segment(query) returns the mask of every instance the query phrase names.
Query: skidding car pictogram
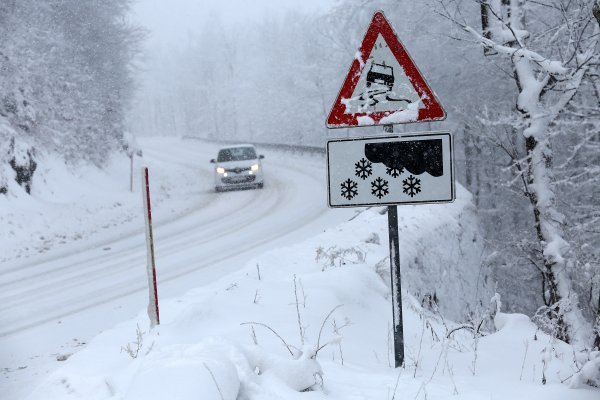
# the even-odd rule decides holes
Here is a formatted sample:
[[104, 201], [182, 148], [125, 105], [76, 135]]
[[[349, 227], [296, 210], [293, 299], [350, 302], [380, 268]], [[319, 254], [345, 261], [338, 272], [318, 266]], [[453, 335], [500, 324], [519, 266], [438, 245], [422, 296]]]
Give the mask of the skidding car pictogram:
[[370, 68], [367, 73], [366, 82], [367, 87], [369, 87], [373, 84], [377, 83], [386, 85], [389, 91], [391, 91], [394, 84], [394, 72], [392, 67], [385, 65], [385, 63], [380, 64], [376, 63], [372, 63]]

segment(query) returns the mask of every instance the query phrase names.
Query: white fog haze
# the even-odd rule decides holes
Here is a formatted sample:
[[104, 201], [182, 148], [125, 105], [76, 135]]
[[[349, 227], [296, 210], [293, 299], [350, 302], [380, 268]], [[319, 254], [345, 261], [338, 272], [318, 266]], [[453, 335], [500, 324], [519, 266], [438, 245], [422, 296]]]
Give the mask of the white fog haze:
[[284, 0], [280, 1], [266, 0], [229, 0], [225, 1], [213, 0], [135, 0], [133, 10], [133, 18], [149, 30], [148, 46], [159, 45], [180, 46], [192, 35], [202, 31], [207, 20], [216, 18], [224, 24], [224, 28], [229, 29], [233, 26], [259, 22], [264, 19], [279, 19], [288, 12], [313, 13], [323, 13], [335, 4], [335, 0]]

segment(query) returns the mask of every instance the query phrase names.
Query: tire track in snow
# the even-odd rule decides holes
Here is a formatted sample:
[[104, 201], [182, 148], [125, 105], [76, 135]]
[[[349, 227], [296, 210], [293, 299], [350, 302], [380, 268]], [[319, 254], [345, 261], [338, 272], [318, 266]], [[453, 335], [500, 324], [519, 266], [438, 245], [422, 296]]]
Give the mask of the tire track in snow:
[[[157, 253], [160, 282], [173, 281], [214, 264], [243, 253], [293, 230], [299, 227], [284, 224], [268, 234], [256, 235], [256, 223], [271, 213], [277, 218], [288, 216], [291, 210], [280, 208], [295, 200], [306, 189], [293, 185], [295, 178], [299, 183], [307, 179], [318, 185], [324, 184], [315, 176], [316, 168], [311, 174], [282, 162], [272, 161], [273, 167], [294, 179], [279, 180], [273, 177], [267, 183], [267, 188], [236, 196], [247, 192], [224, 193], [219, 195], [211, 193], [198, 204], [208, 204], [209, 212], [220, 212], [207, 219], [210, 223], [208, 228], [185, 222], [189, 218], [195, 218], [206, 214], [207, 210], [200, 207], [190, 211], [187, 215], [157, 228]], [[58, 265], [55, 269], [49, 268], [46, 274], [63, 274], [42, 285], [35, 282], [39, 275], [35, 275], [10, 283], [15, 291], [7, 302], [1, 301], [0, 316], [0, 336], [4, 336], [91, 308], [131, 294], [148, 290], [145, 283], [145, 246], [143, 234], [135, 234], [114, 242], [114, 247], [125, 244], [123, 248], [116, 252], [96, 254], [97, 249], [82, 252], [85, 257], [77, 256], [66, 257], [68, 264], [63, 266], [57, 258], [45, 263]], [[247, 244], [237, 245], [233, 250], [227, 245], [222, 249], [217, 249], [223, 254], [215, 254], [204, 257], [192, 256], [183, 251], [193, 246], [200, 248], [205, 245], [213, 244], [228, 236], [233, 243], [243, 237]], [[311, 210], [301, 201], [291, 208], [302, 218], [289, 223], [308, 223], [325, 212], [326, 208]], [[179, 154], [187, 152], [186, 161], [172, 155], [159, 161], [190, 166], [197, 164], [187, 158], [198, 159], [198, 154], [186, 149]], [[228, 208], [211, 208], [217, 201], [222, 201], [224, 196], [237, 201]], [[80, 269], [83, 263], [95, 264], [93, 271]], [[176, 265], [169, 265], [169, 258], [177, 259]], [[250, 215], [244, 205], [255, 208]], [[99, 279], [111, 278], [101, 285]], [[148, 154], [161, 158], [151, 150]], [[141, 244], [127, 243], [131, 241], [141, 241]], [[222, 221], [234, 221], [223, 226]], [[72, 294], [65, 296], [69, 289], [73, 290]], [[82, 292], [81, 286], [90, 287]], [[252, 201], [247, 204], [249, 195]], [[136, 268], [132, 274], [131, 268]]]

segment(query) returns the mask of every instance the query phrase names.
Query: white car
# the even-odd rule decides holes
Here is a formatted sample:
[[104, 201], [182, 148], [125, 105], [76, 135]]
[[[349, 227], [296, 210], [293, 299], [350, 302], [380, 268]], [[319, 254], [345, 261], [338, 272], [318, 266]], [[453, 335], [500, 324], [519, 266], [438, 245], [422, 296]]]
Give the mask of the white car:
[[210, 162], [215, 164], [214, 176], [215, 184], [215, 190], [218, 192], [231, 188], [263, 188], [264, 182], [261, 160], [264, 156], [258, 155], [254, 146], [250, 144], [242, 144], [223, 147], [219, 150], [216, 160], [212, 159]]

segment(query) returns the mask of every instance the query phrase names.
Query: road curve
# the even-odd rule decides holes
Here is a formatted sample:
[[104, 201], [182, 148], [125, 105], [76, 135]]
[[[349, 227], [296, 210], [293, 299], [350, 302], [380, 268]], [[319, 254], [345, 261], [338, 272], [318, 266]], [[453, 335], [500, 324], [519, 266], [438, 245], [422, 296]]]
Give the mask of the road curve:
[[[232, 261], [236, 264], [223, 268], [222, 274], [243, 266], [243, 260], [250, 258], [275, 243], [286, 244], [281, 238], [316, 221], [329, 211], [326, 206], [323, 158], [294, 156], [293, 162], [287, 157], [277, 153], [266, 153], [265, 166], [265, 188], [261, 190], [247, 190], [217, 193], [212, 190], [212, 165], [206, 162], [215, 155], [215, 146], [193, 141], [180, 141], [166, 149], [162, 141], [144, 141], [144, 155], [156, 168], [162, 165], [165, 170], [174, 164], [185, 167], [198, 176], [198, 186], [190, 187], [185, 195], [195, 196], [193, 207], [176, 218], [155, 227], [157, 266], [159, 289], [166, 286], [168, 295], [180, 294], [195, 286], [201, 286], [205, 281], [202, 271], [213, 269], [213, 279], [221, 273], [214, 268]], [[130, 312], [120, 313], [135, 315], [144, 304], [147, 288], [145, 273], [146, 253], [145, 238], [141, 229], [112, 242], [102, 243], [101, 248], [85, 245], [75, 253], [58, 257], [47, 256], [45, 260], [29, 263], [21, 261], [13, 267], [4, 265], [0, 276], [0, 337], [18, 334], [22, 331], [116, 301]], [[108, 326], [116, 321], [107, 318]]]

